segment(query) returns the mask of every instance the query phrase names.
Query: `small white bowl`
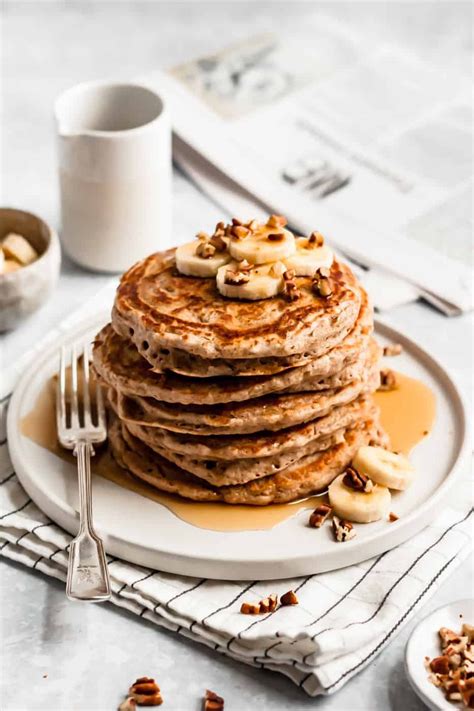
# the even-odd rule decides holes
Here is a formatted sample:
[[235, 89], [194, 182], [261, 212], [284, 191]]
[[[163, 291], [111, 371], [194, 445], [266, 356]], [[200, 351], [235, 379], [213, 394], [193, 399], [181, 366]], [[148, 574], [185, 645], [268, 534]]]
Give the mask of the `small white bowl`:
[[460, 705], [447, 700], [442, 690], [434, 686], [428, 679], [428, 672], [425, 666], [425, 656], [433, 658], [441, 655], [440, 641], [438, 632], [441, 627], [447, 627], [456, 631], [460, 631], [463, 623], [474, 624], [474, 599], [465, 599], [456, 601], [437, 609], [420, 621], [413, 631], [407, 643], [405, 654], [405, 667], [409, 681], [413, 689], [428, 707], [434, 711], [459, 711]]
[[54, 230], [38, 217], [33, 214], [21, 210], [10, 208], [0, 208], [0, 242], [8, 233], [13, 232], [24, 236], [39, 254], [38, 259], [32, 263], [17, 270], [6, 274], [0, 274], [0, 332], [13, 329], [24, 319], [40, 307], [50, 296], [58, 280], [60, 264], [60, 248], [58, 236]]

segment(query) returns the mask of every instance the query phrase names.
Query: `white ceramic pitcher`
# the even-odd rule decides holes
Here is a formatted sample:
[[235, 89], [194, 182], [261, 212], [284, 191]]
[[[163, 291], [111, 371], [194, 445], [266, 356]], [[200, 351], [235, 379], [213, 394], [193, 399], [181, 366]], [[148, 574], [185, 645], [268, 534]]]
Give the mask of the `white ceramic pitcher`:
[[90, 269], [113, 272], [125, 270], [139, 259], [170, 244], [171, 216], [171, 133], [169, 117], [162, 99], [150, 89], [138, 85], [91, 82], [77, 85], [62, 93], [54, 105], [58, 136], [62, 226], [61, 237], [65, 250], [76, 262]]

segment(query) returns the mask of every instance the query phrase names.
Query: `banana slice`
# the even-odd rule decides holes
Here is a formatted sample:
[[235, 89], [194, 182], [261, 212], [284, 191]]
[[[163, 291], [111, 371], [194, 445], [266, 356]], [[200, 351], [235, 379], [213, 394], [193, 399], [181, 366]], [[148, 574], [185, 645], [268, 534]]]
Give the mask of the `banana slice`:
[[198, 248], [202, 245], [202, 241], [194, 240], [193, 242], [187, 243], [178, 247], [176, 251], [176, 266], [179, 272], [185, 275], [208, 278], [216, 276], [219, 268], [228, 263], [231, 258], [227, 251], [219, 251], [215, 250], [213, 255], [207, 256], [200, 256], [197, 252]]
[[13, 233], [9, 233], [4, 239], [1, 246], [5, 257], [16, 261], [21, 265], [28, 265], [38, 258], [38, 254], [28, 241], [21, 235]]
[[295, 271], [296, 276], [313, 276], [317, 269], [324, 267], [329, 268], [332, 264], [334, 256], [332, 250], [326, 245], [317, 246], [312, 242], [310, 238], [303, 237], [299, 237], [295, 239], [296, 249], [295, 253], [286, 258], [284, 262], [288, 269]]
[[258, 300], [272, 297], [277, 295], [283, 287], [283, 274], [286, 268], [281, 264], [268, 264], [248, 268], [246, 264], [243, 270], [240, 262], [232, 262], [218, 269], [216, 281], [219, 292], [225, 297], [252, 300]]
[[295, 239], [293, 234], [289, 231], [281, 227], [270, 227], [267, 225], [260, 227], [258, 230], [241, 239], [231, 239], [229, 245], [229, 251], [233, 258], [237, 260], [246, 260], [252, 264], [265, 264], [285, 259], [295, 252]]
[[367, 523], [379, 520], [388, 514], [390, 509], [391, 497], [390, 491], [386, 487], [375, 484], [371, 490], [367, 493], [354, 490], [346, 486], [343, 482], [344, 474], [341, 474], [331, 483], [328, 490], [329, 496], [329, 501], [334, 513], [341, 518], [360, 523]]
[[405, 456], [391, 452], [380, 447], [372, 446], [363, 446], [358, 451], [353, 460], [353, 465], [355, 469], [364, 474], [377, 483], [395, 490], [404, 490], [412, 483], [416, 470], [410, 462]]

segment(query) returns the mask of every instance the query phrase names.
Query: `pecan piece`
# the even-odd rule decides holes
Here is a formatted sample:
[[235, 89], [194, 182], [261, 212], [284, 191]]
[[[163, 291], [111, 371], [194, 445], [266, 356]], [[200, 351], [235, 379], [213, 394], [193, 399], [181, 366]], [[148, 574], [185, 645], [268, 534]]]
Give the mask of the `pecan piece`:
[[272, 594], [262, 600], [261, 600], [259, 604], [260, 608], [260, 614], [264, 614], [269, 612], [273, 612], [276, 608], [278, 603], [278, 597], [276, 594]]
[[232, 237], [236, 239], [242, 239], [246, 237], [250, 234], [250, 230], [246, 227], [242, 225], [235, 225], [231, 228], [230, 232]]
[[349, 521], [339, 519], [338, 517], [334, 516], [332, 521], [333, 531], [335, 539], [339, 542], [344, 542], [349, 540], [355, 537], [356, 533], [352, 525]]
[[287, 221], [285, 217], [276, 215], [271, 215], [267, 221], [267, 226], [273, 228], [284, 227], [287, 223]]
[[397, 389], [397, 384], [398, 386], [396, 375], [392, 370], [386, 369], [380, 371], [380, 385], [378, 389], [380, 391], [391, 391]]
[[398, 520], [399, 518], [399, 516], [392, 512], [390, 512], [389, 515], [389, 522], [394, 522]]
[[204, 259], [208, 259], [214, 256], [216, 252], [216, 247], [208, 241], [200, 241], [196, 249], [196, 255]]
[[227, 249], [227, 244], [224, 239], [223, 239], [221, 234], [214, 234], [209, 241], [209, 244], [213, 246], [217, 252], [223, 252]]
[[448, 674], [450, 669], [449, 658], [443, 655], [435, 658], [431, 660], [430, 664], [430, 668], [434, 673], [443, 675]]
[[301, 296], [301, 292], [298, 289], [294, 280], [295, 274], [295, 270], [286, 270], [283, 274], [283, 293], [287, 300], [292, 301], [297, 299]]
[[365, 475], [359, 472], [354, 468], [349, 466], [346, 470], [343, 478], [343, 482], [345, 486], [352, 489], [356, 491], [360, 491], [365, 493], [369, 493], [373, 488], [373, 484], [371, 480]]
[[317, 231], [313, 231], [309, 237], [308, 238], [308, 245], [312, 247], [319, 247], [323, 246], [324, 242], [324, 238], [322, 234], [321, 233]]
[[247, 603], [243, 602], [239, 611], [243, 614], [260, 614], [260, 604]]
[[280, 602], [282, 606], [287, 606], [300, 604], [299, 603], [298, 599], [294, 591], [290, 590], [289, 591], [282, 595], [280, 599]]
[[129, 695], [135, 700], [138, 705], [147, 706], [157, 706], [163, 703], [159, 687], [156, 683], [154, 679], [146, 677], [141, 677], [136, 680], [129, 690]]
[[332, 511], [332, 507], [326, 504], [320, 504], [312, 513], [309, 520], [309, 525], [312, 527], [318, 528], [322, 526]]
[[318, 269], [313, 278], [312, 287], [314, 292], [319, 296], [323, 298], [329, 298], [332, 294], [334, 290], [332, 279], [330, 279], [328, 274], [331, 272], [325, 268]]
[[246, 283], [250, 282], [250, 274], [240, 271], [236, 272], [228, 268], [225, 273], [225, 278], [224, 280], [225, 284], [239, 286]]
[[206, 689], [205, 697], [203, 701], [203, 711], [224, 711], [224, 699], [216, 694], [215, 692]]
[[400, 355], [402, 352], [402, 345], [400, 344], [394, 343], [396, 344], [392, 344], [386, 345], [383, 349], [383, 355], [388, 357]]

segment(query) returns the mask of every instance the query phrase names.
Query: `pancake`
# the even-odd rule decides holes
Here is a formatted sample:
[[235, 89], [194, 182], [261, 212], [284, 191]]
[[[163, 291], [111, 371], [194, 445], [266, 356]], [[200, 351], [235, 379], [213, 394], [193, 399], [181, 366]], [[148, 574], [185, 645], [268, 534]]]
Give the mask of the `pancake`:
[[332, 409], [328, 415], [309, 422], [276, 432], [264, 431], [246, 435], [234, 435], [204, 436], [183, 434], [156, 427], [148, 427], [130, 422], [126, 423], [127, 429], [135, 436], [153, 449], [164, 448], [175, 453], [202, 460], [233, 460], [256, 458], [264, 458], [303, 448], [314, 439], [324, 438], [354, 425], [359, 421], [373, 417], [376, 410], [372, 397], [368, 396], [359, 398], [348, 404]]
[[366, 377], [340, 388], [317, 392], [270, 395], [240, 403], [230, 403], [213, 406], [203, 406], [189, 405], [184, 408], [179, 404], [164, 403], [152, 398], [136, 396], [126, 396], [117, 391], [109, 396], [116, 399], [116, 409], [121, 420], [192, 434], [243, 434], [266, 430], [276, 431], [326, 415], [335, 407], [350, 402], [363, 393], [370, 392], [376, 389], [379, 383], [379, 371], [377, 366], [369, 370]]
[[[161, 456], [177, 465], [182, 469], [215, 486], [234, 485], [244, 483], [267, 476], [273, 475], [293, 464], [305, 456], [326, 450], [342, 441], [344, 437], [344, 430], [339, 430], [334, 433], [325, 437], [315, 439], [309, 442], [304, 446], [297, 450], [283, 452], [269, 457], [236, 460], [230, 461], [206, 459], [197, 459], [148, 443], [149, 448]], [[123, 423], [123, 428], [136, 437], [134, 430]]]
[[[345, 339], [327, 354], [313, 359], [304, 366], [290, 369], [272, 376], [242, 377], [215, 377], [206, 379], [182, 376], [171, 372], [159, 373], [154, 372], [132, 343], [115, 333], [110, 324], [103, 328], [94, 341], [93, 362], [96, 371], [106, 383], [124, 394], [147, 396], [166, 402], [179, 402], [185, 404], [212, 404], [251, 399], [274, 392], [305, 390], [320, 390], [344, 385], [358, 378], [365, 361], [365, 352], [369, 344], [370, 326], [373, 314], [365, 298], [355, 328]], [[372, 341], [372, 348], [376, 347]]]
[[122, 427], [119, 421], [115, 419], [109, 430], [109, 441], [112, 453], [118, 464], [136, 476], [162, 491], [200, 502], [224, 502], [230, 504], [259, 505], [268, 505], [274, 503], [286, 503], [304, 498], [325, 489], [331, 481], [347, 467], [359, 447], [371, 442], [383, 444], [384, 439], [376, 420], [366, 420], [346, 432], [343, 441], [325, 451], [302, 458], [299, 462], [276, 474], [241, 485], [216, 487], [206, 483], [159, 456], [125, 430], [122, 433]]
[[295, 281], [302, 296], [291, 303], [282, 296], [250, 302], [222, 297], [218, 291], [215, 279], [184, 276], [175, 269], [175, 249], [153, 254], [137, 264], [124, 274], [117, 291], [112, 317], [112, 324], [117, 333], [132, 340], [138, 350], [153, 367], [158, 362], [160, 349], [176, 348], [207, 359], [220, 358], [230, 359], [239, 358], [284, 357], [311, 351], [314, 357], [323, 355], [340, 342], [354, 326], [361, 304], [361, 292], [349, 267], [334, 261], [331, 267], [331, 277], [334, 287], [331, 296], [325, 299], [312, 290], [312, 280], [308, 277], [297, 277]]

